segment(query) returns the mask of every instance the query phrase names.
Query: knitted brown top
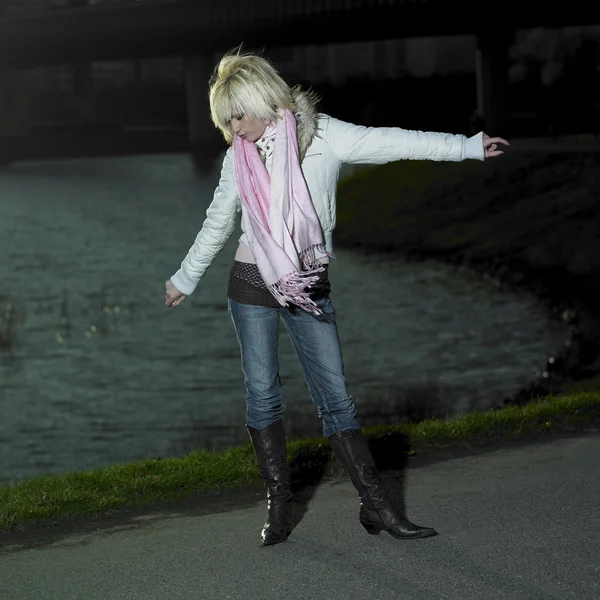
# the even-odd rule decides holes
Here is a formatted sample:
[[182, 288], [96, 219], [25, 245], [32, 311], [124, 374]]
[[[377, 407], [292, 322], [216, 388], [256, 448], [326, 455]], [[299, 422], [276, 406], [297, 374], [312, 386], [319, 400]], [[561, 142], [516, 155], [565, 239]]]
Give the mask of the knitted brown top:
[[[240, 303], [268, 307], [281, 307], [275, 298], [269, 291], [260, 273], [256, 264], [234, 261], [229, 277], [227, 292], [228, 298]], [[328, 276], [328, 267], [326, 263], [322, 272], [318, 274], [319, 278], [310, 289], [310, 296], [313, 300], [329, 295], [331, 288]]]

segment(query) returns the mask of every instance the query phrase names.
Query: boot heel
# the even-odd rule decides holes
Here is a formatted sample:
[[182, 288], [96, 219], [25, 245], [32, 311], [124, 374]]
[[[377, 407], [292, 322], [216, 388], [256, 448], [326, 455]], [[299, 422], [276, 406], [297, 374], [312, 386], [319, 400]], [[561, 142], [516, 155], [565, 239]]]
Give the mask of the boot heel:
[[381, 531], [382, 530], [381, 526], [379, 526], [373, 523], [363, 522], [361, 522], [361, 523], [369, 534], [372, 535], [378, 535]]

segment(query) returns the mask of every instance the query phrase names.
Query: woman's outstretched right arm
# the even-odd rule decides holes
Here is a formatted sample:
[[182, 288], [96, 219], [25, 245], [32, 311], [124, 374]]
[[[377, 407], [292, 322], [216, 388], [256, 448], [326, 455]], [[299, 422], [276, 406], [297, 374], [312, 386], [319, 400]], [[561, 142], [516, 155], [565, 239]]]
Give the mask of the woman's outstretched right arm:
[[[241, 208], [235, 179], [233, 159], [233, 152], [230, 147], [224, 157], [219, 183], [215, 191], [213, 199], [206, 213], [206, 218], [193, 244], [182, 262], [179, 270], [166, 282], [167, 294], [167, 302], [169, 306], [178, 305], [181, 301], [181, 296], [188, 295], [194, 291], [199, 281], [216, 256], [224, 246], [234, 230], [236, 217]], [[173, 292], [173, 286], [179, 293], [179, 301], [177, 301], [177, 294]]]

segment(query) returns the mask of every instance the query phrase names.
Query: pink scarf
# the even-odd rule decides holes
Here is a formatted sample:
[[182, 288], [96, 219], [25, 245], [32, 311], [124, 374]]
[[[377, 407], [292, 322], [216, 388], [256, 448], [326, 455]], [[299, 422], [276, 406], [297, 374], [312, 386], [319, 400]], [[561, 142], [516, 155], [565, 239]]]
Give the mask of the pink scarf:
[[270, 176], [260, 157], [256, 144], [235, 136], [233, 146], [236, 178], [244, 208], [243, 217], [248, 241], [259, 271], [271, 293], [283, 307], [292, 303], [315, 315], [321, 315], [322, 311], [309, 296], [308, 288], [318, 280], [318, 274], [325, 269], [315, 256], [315, 250], [332, 257], [325, 249], [321, 227], [300, 167], [296, 130], [296, 121], [290, 110], [281, 111], [275, 129], [275, 142]]

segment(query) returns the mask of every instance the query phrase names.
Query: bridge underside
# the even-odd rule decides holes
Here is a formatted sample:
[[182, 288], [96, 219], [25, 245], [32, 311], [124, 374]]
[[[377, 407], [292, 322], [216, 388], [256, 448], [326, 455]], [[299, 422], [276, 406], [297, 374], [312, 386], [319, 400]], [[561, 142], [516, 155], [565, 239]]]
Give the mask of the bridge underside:
[[546, 3], [542, 11], [523, 11], [521, 0], [505, 0], [500, 4], [490, 5], [479, 0], [265, 0], [254, 2], [234, 0], [171, 0], [163, 3], [142, 2], [110, 7], [90, 7], [0, 19], [0, 80], [3, 70], [78, 63], [80, 69], [85, 62], [169, 56], [186, 56], [187, 95], [190, 139], [192, 146], [214, 141], [217, 133], [210, 123], [206, 88], [213, 66], [209, 57], [243, 43], [246, 48], [269, 48], [447, 35], [476, 35], [478, 44], [477, 55], [474, 59], [477, 76], [477, 110], [487, 132], [501, 136], [507, 129], [508, 51], [515, 30], [536, 27], [557, 28], [590, 25], [599, 22], [594, 3], [572, 0], [567, 10], [560, 4]]
[[475, 34], [491, 38], [495, 37], [493, 14], [498, 11], [501, 22], [508, 22], [513, 30], [540, 26], [555, 27], [593, 24], [597, 19], [593, 3], [572, 0], [567, 10], [558, 3], [546, 3], [541, 11], [524, 11], [520, 1], [505, 0], [499, 5], [490, 5], [480, 0], [297, 0], [263, 0], [256, 2], [229, 0], [182, 1], [144, 3], [107, 7], [98, 6], [64, 11], [54, 11], [0, 20], [0, 67], [24, 68], [81, 61], [94, 61], [178, 55], [190, 56], [226, 50], [243, 42], [249, 47], [270, 47], [429, 36]]

